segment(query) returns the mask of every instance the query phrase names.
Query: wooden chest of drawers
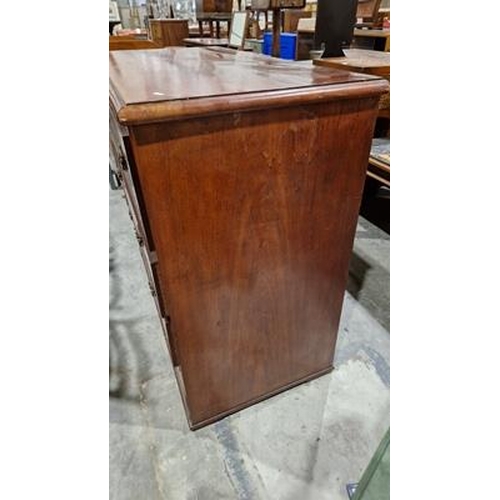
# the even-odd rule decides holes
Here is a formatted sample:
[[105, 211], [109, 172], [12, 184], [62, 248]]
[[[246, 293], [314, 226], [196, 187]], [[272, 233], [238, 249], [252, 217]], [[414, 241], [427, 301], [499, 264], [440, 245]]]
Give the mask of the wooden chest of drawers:
[[138, 240], [179, 383], [190, 426], [195, 429], [295, 385], [331, 371], [348, 268], [379, 97], [387, 88], [387, 82], [381, 78], [300, 64], [229, 49], [168, 48], [159, 50], [110, 52], [110, 146], [136, 228]]
[[180, 19], [167, 19], [159, 20], [152, 19], [149, 20], [150, 28], [150, 37], [159, 47], [176, 46], [184, 46], [183, 40], [189, 36], [188, 20]]

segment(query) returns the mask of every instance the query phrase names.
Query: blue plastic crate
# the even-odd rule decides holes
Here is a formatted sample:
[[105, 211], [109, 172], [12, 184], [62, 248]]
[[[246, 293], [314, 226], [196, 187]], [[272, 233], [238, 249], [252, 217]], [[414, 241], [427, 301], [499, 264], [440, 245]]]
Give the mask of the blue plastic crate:
[[[296, 56], [296, 51], [297, 35], [293, 33], [281, 33], [280, 38], [280, 57], [283, 59], [295, 60]], [[271, 55], [272, 49], [272, 32], [265, 32], [263, 42], [263, 54]]]

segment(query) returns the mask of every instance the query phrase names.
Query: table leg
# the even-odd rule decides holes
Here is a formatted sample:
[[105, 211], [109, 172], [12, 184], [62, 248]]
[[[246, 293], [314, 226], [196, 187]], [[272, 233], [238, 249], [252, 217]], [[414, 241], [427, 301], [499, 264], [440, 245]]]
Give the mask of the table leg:
[[281, 24], [281, 9], [273, 9], [273, 34], [272, 57], [280, 57], [280, 46]]

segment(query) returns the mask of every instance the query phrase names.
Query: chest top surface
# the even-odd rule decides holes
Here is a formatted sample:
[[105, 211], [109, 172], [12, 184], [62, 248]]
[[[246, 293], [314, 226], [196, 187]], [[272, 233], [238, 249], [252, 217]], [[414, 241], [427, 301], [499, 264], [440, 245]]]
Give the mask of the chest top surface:
[[[260, 100], [272, 106], [272, 97], [287, 98], [299, 94], [304, 102], [314, 98], [314, 90], [322, 92], [340, 86], [345, 90], [364, 82], [371, 83], [372, 93], [382, 93], [384, 84], [372, 76], [310, 65], [305, 65], [252, 53], [222, 48], [202, 48], [171, 47], [161, 49], [109, 52], [110, 99], [122, 121], [157, 121], [170, 115], [182, 114], [194, 109], [200, 114], [213, 110], [234, 107], [245, 108], [245, 103], [255, 106]], [[206, 101], [206, 107], [199, 102]]]

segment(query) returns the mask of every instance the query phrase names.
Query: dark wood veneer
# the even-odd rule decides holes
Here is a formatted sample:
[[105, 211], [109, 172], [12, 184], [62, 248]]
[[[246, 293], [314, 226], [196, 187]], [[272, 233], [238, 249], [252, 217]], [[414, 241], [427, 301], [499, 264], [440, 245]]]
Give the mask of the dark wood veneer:
[[[331, 370], [348, 267], [379, 97], [389, 87], [383, 79], [323, 68], [286, 65], [255, 54], [235, 54], [228, 50], [166, 49], [156, 58], [125, 51], [112, 57], [110, 101], [117, 119], [128, 126], [134, 175], [124, 186], [139, 201], [133, 208], [147, 224], [157, 262], [153, 267], [153, 291], [166, 327], [166, 332], [191, 428], [197, 428], [287, 388]], [[226, 82], [221, 77], [229, 67], [243, 74]], [[163, 100], [143, 98], [154, 91], [164, 93]], [[168, 60], [171, 73], [156, 64]]]

